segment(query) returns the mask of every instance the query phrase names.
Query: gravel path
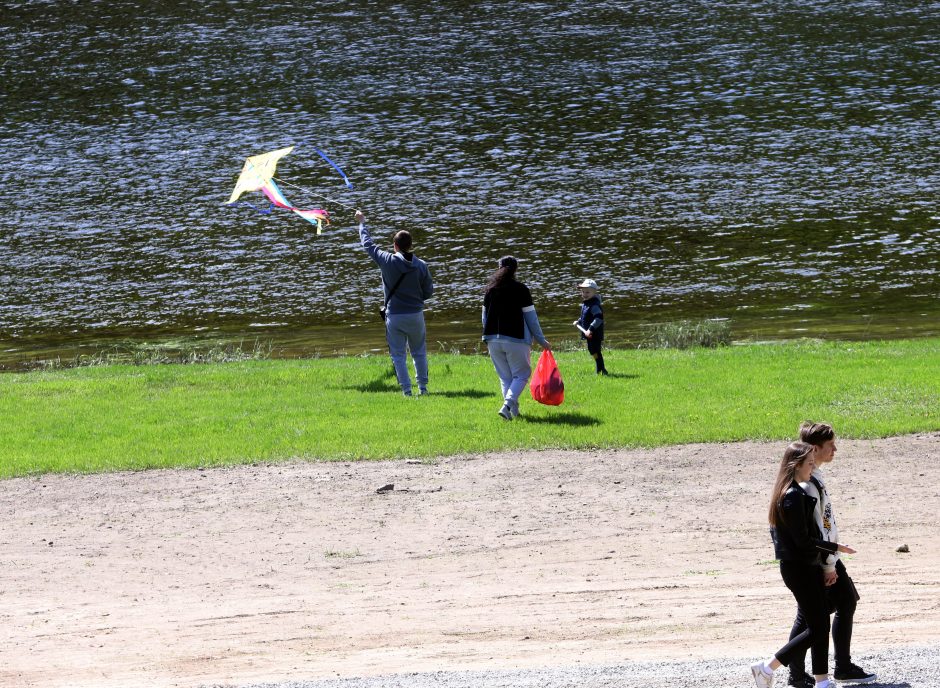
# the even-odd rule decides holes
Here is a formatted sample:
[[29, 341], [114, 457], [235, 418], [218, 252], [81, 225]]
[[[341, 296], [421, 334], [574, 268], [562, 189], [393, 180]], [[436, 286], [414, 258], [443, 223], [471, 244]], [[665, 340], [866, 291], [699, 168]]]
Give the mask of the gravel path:
[[[585, 666], [522, 670], [465, 671], [400, 674], [368, 678], [336, 679], [243, 685], [238, 688], [644, 688], [652, 687], [687, 688], [749, 688], [753, 686], [749, 674], [749, 661], [738, 658], [731, 660], [718, 660], [683, 662], [642, 662], [610, 666]], [[878, 681], [866, 685], [872, 688], [940, 688], [940, 647], [894, 647], [880, 652], [857, 655], [854, 659], [857, 663], [878, 675]], [[777, 686], [786, 687], [786, 669], [781, 669], [776, 673]], [[222, 684], [217, 684], [212, 688], [222, 688]]]

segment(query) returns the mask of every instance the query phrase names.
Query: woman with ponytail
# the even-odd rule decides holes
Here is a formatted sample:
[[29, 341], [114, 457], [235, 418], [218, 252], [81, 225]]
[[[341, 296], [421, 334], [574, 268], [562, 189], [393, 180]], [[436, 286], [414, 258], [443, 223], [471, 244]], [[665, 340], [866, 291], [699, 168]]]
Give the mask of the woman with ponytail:
[[497, 271], [492, 275], [485, 289], [483, 308], [483, 338], [487, 343], [490, 356], [501, 382], [503, 398], [503, 405], [497, 413], [506, 420], [511, 420], [519, 415], [519, 398], [531, 375], [531, 344], [533, 337], [545, 349], [552, 349], [542, 332], [529, 289], [515, 278], [518, 262], [513, 256], [506, 256], [500, 259]]

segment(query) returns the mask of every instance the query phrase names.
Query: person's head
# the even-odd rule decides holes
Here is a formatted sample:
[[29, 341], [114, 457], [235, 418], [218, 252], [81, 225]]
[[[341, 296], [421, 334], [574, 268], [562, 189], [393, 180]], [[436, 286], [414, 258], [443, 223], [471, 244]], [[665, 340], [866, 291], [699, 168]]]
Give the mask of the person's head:
[[598, 291], [598, 284], [592, 279], [586, 279], [577, 286], [580, 293], [582, 300], [586, 301], [594, 297]]
[[807, 442], [797, 441], [788, 445], [781, 460], [773, 490], [768, 516], [769, 523], [774, 527], [782, 518], [782, 500], [787, 491], [794, 482], [807, 482], [815, 466], [815, 447]]
[[518, 260], [512, 256], [504, 256], [498, 260], [498, 267], [496, 271], [491, 277], [487, 284], [487, 290], [497, 287], [510, 280], [514, 279], [518, 266]]
[[393, 242], [396, 251], [404, 253], [412, 252], [412, 238], [410, 233], [406, 230], [401, 230], [394, 235]]
[[518, 267], [518, 263], [517, 259], [510, 255], [499, 258], [498, 265], [498, 270], [506, 272], [509, 276], [514, 276]]
[[804, 421], [801, 425], [799, 430], [800, 440], [812, 445], [817, 448], [815, 460], [817, 464], [822, 464], [831, 462], [834, 458], [837, 449], [835, 439], [835, 434], [832, 426], [826, 423], [815, 423], [811, 421]]

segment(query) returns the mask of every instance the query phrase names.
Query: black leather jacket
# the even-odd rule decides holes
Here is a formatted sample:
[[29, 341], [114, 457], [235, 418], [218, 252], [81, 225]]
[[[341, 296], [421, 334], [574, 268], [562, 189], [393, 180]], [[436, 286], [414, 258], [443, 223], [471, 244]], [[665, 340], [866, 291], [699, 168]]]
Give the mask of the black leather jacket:
[[821, 565], [822, 560], [820, 555], [833, 553], [837, 550], [838, 544], [823, 539], [814, 517], [817, 500], [809, 495], [794, 480], [782, 499], [782, 513], [778, 517], [777, 526], [770, 529], [775, 551], [776, 558], [782, 561], [794, 561], [812, 565]]

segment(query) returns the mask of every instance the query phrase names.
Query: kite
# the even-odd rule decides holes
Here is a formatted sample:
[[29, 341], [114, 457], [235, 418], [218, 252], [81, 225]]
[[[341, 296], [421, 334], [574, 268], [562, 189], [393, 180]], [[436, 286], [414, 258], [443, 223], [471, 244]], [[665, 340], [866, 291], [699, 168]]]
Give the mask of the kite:
[[[301, 210], [290, 203], [281, 191], [275, 180], [276, 163], [295, 148], [292, 146], [247, 158], [227, 205], [234, 205], [245, 191], [261, 191], [271, 203], [267, 210], [262, 210], [245, 201], [241, 202], [264, 213], [270, 213], [272, 208], [276, 207], [290, 210], [309, 222], [317, 225], [317, 234], [322, 234], [323, 223], [329, 224], [329, 213], [322, 209]], [[317, 148], [313, 149], [342, 176], [347, 188], [352, 189], [352, 184], [340, 168], [321, 151]]]

